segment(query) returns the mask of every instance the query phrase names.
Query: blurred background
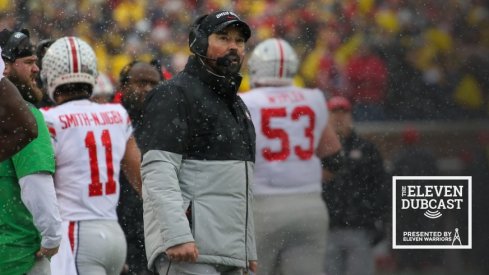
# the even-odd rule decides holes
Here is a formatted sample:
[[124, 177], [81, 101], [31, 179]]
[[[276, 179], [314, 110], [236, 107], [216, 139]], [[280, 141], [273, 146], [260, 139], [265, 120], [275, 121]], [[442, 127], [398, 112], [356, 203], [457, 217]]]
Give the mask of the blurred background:
[[[489, 190], [489, 3], [482, 0], [308, 0], [280, 0], [276, 1], [230, 0], [191, 1], [186, 0], [0, 0], [0, 27], [12, 29], [29, 28], [34, 43], [69, 35], [80, 36], [95, 48], [101, 70], [116, 84], [120, 70], [134, 59], [149, 61], [156, 58], [168, 73], [175, 74], [183, 68], [190, 53], [188, 49], [188, 28], [198, 15], [221, 9], [235, 10], [251, 27], [254, 33], [248, 44], [249, 51], [259, 42], [270, 37], [281, 37], [290, 42], [299, 55], [301, 62], [300, 71], [295, 80], [297, 86], [319, 87], [329, 97], [339, 95], [349, 98], [353, 104], [353, 114], [357, 131], [378, 145], [383, 157], [386, 170], [392, 174], [398, 174], [399, 164], [405, 173], [419, 172], [400, 160], [402, 151], [414, 147], [424, 150], [432, 157], [425, 163], [415, 156], [411, 164], [434, 165], [433, 175], [473, 175], [473, 249], [469, 251], [392, 251], [389, 239], [380, 243], [376, 249], [378, 274], [489, 274], [489, 258], [484, 253], [489, 244], [488, 208], [489, 202], [485, 197]], [[245, 79], [240, 91], [246, 92], [250, 87], [243, 67]]]

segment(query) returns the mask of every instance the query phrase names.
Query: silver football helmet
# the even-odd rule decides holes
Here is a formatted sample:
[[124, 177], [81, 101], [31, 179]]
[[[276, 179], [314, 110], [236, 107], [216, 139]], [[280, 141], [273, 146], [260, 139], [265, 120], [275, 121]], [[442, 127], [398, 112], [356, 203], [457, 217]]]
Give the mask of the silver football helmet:
[[53, 95], [56, 88], [61, 85], [72, 83], [87, 83], [93, 86], [95, 86], [97, 74], [97, 62], [95, 54], [92, 48], [84, 41], [77, 37], [64, 37], [55, 41], [48, 49], [42, 60], [42, 66], [41, 77], [44, 83], [47, 84], [48, 96], [54, 101]]
[[248, 66], [250, 77], [250, 81], [252, 86], [260, 85], [279, 86], [289, 85], [292, 84], [293, 78], [297, 72], [299, 64], [298, 58], [293, 48], [289, 43], [282, 39], [270, 38], [258, 44], [253, 51], [248, 61]]

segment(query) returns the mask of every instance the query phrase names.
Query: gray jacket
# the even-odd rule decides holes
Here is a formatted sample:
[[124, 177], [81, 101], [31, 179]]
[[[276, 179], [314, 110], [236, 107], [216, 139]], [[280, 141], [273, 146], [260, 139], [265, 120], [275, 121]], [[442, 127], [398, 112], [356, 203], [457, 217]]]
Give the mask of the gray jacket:
[[[149, 265], [151, 266], [156, 257], [170, 247], [175, 245], [192, 241], [196, 242], [200, 255], [197, 262], [219, 264], [245, 267], [248, 260], [256, 260], [254, 237], [253, 217], [248, 201], [252, 200], [250, 184], [243, 185], [243, 183], [252, 179], [253, 162], [235, 161], [208, 161], [188, 160], [182, 161], [182, 157], [177, 154], [157, 150], [146, 152], [142, 166], [144, 184], [143, 188], [145, 241]], [[186, 213], [191, 213], [191, 217], [187, 218]]]
[[254, 128], [245, 105], [236, 94], [240, 79], [219, 79], [198, 68], [201, 65], [191, 58], [184, 71], [155, 89], [147, 96], [140, 145], [143, 152], [142, 172], [143, 180], [143, 200], [145, 241], [149, 267], [151, 268], [155, 259], [170, 247], [188, 242], [195, 241], [199, 252], [198, 263], [222, 264], [231, 266], [246, 267], [248, 261], [257, 259], [255, 244], [252, 208], [252, 185], [255, 149], [255, 137]]

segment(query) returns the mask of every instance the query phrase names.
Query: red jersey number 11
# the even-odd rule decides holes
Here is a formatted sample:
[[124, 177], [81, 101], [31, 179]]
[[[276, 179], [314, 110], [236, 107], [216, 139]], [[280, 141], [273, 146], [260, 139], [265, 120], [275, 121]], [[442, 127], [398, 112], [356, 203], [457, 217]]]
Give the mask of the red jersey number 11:
[[[97, 155], [97, 142], [94, 135], [93, 131], [88, 131], [85, 140], [85, 145], [88, 150], [90, 166], [91, 182], [89, 185], [89, 196], [103, 196], [103, 187], [100, 181], [100, 176], [98, 160]], [[116, 190], [116, 183], [114, 180], [114, 172], [112, 152], [112, 145], [111, 141], [110, 132], [106, 129], [102, 131], [101, 140], [102, 145], [105, 149], [105, 158], [107, 170], [107, 181], [105, 184], [105, 195], [115, 194]]]

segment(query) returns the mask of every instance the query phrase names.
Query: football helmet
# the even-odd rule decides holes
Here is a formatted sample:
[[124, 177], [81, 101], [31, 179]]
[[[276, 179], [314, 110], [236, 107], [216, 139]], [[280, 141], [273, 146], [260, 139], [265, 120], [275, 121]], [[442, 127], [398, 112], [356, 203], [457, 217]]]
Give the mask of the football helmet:
[[248, 61], [248, 65], [251, 85], [254, 86], [259, 85], [282, 86], [291, 84], [294, 76], [297, 72], [299, 63], [298, 58], [294, 50], [289, 43], [282, 39], [270, 38], [258, 44], [253, 51]]
[[64, 84], [75, 83], [86, 83], [94, 87], [96, 82], [97, 72], [97, 62], [95, 54], [92, 48], [84, 41], [77, 37], [70, 36], [58, 39], [48, 48], [42, 60], [42, 66], [41, 77], [47, 88], [49, 97], [54, 101], [54, 92], [57, 87]]

